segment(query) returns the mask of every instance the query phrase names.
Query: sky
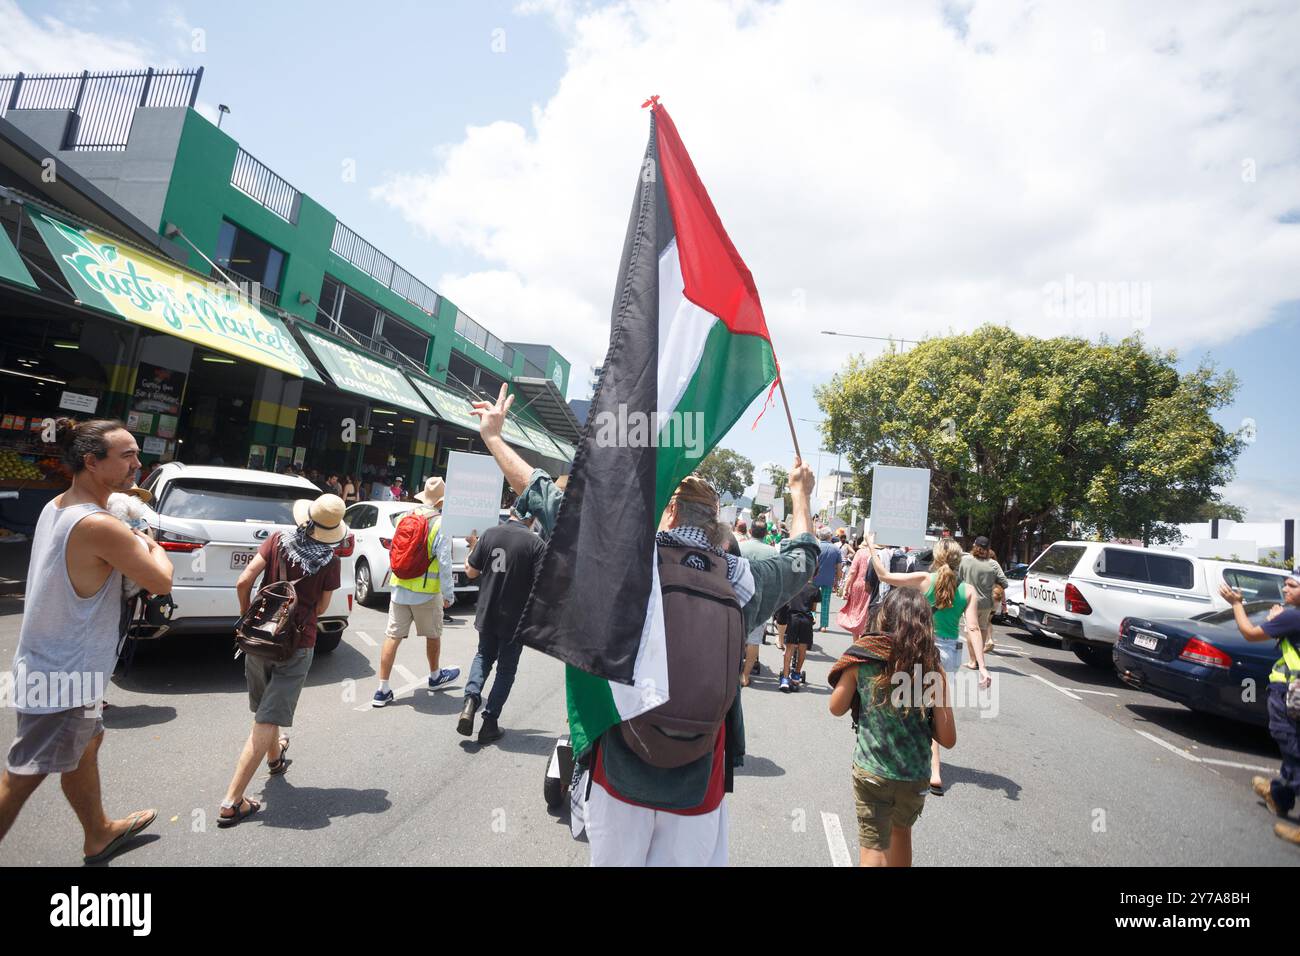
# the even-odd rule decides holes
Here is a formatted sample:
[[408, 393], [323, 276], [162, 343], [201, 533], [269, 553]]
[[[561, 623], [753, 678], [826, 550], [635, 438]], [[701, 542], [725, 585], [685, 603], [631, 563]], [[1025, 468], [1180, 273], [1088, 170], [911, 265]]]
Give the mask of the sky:
[[[669, 108], [733, 241], [756, 277], [806, 459], [818, 455], [816, 386], [828, 381], [855, 345], [875, 355], [883, 344], [818, 334], [825, 330], [916, 339], [1000, 322], [1024, 334], [1120, 338], [1138, 330], [1152, 346], [1177, 349], [1184, 370], [1207, 359], [1240, 377], [1240, 392], [1219, 422], [1253, 434], [1225, 496], [1259, 522], [1300, 515], [1293, 416], [1300, 319], [1300, 40], [1300, 4], [1172, 3], [929, 2], [864, 4], [837, 0], [665, 0], [661, 2], [388, 2], [379, 7], [347, 2], [143, 2], [139, 0], [0, 0], [0, 72], [204, 66], [198, 109], [215, 121], [219, 102], [231, 108], [221, 124], [249, 151], [505, 340], [551, 342], [574, 364], [569, 397], [587, 398], [590, 369], [604, 357], [612, 289], [649, 121], [639, 104], [653, 93]], [[757, 404], [723, 443], [758, 462], [788, 462], [794, 452], [779, 404], [751, 431]], [[1101, 310], [1087, 310], [1084, 290], [1132, 292]]]

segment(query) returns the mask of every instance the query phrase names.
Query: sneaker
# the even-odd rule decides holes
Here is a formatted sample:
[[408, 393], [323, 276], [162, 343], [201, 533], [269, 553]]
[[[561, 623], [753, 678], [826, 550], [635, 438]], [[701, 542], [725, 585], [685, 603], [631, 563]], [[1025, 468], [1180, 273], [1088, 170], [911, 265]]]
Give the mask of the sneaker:
[[1252, 780], [1252, 789], [1257, 796], [1261, 797], [1269, 810], [1276, 816], [1285, 817], [1286, 813], [1281, 811], [1275, 801], [1272, 792], [1270, 781], [1262, 776], [1254, 776]]
[[779, 689], [784, 693], [788, 693], [791, 691], [792, 687], [789, 677], [784, 676], [780, 678]]
[[789, 680], [792, 685], [796, 685], [802, 682], [802, 677], [800, 672], [792, 670], [789, 674]]
[[454, 667], [450, 668], [441, 668], [437, 674], [430, 674], [428, 681], [428, 689], [435, 690], [444, 687], [448, 685], [459, 677], [461, 672], [459, 667]]
[[384, 691], [377, 690], [372, 697], [371, 706], [374, 708], [381, 708], [394, 701], [394, 694], [392, 690]]

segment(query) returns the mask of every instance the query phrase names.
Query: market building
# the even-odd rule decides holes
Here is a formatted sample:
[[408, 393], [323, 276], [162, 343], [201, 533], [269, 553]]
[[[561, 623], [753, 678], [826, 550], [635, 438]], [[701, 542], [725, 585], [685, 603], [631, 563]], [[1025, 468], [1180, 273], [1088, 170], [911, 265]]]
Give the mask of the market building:
[[449, 451], [484, 451], [469, 404], [508, 384], [519, 398], [505, 437], [529, 461], [558, 474], [568, 471], [581, 428], [565, 401], [570, 363], [549, 345], [504, 342], [265, 165], [193, 108], [203, 76], [202, 69], [0, 77], [0, 379], [0, 491], [26, 491], [0, 500], [0, 525], [25, 530], [48, 497], [65, 483], [40, 428], [52, 417], [122, 417], [137, 437], [147, 462], [168, 461], [354, 475], [377, 494], [399, 475], [412, 487], [445, 470]]

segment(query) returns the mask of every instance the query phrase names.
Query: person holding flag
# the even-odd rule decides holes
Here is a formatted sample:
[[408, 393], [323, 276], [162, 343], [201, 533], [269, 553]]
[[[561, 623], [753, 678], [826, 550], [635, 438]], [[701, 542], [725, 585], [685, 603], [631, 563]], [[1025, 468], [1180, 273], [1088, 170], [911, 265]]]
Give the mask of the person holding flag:
[[521, 499], [515, 509], [538, 519], [549, 542], [520, 622], [517, 640], [565, 662], [570, 737], [575, 756], [591, 769], [584, 814], [594, 865], [725, 865], [727, 859], [726, 790], [745, 749], [737, 683], [744, 636], [806, 585], [818, 563], [811, 508], [813, 473], [797, 456], [789, 476], [792, 535], [771, 558], [752, 561], [726, 553], [716, 491], [692, 473], [764, 389], [784, 391], [755, 283], [722, 225], [666, 110], [652, 96], [650, 138], [641, 164], [615, 294], [609, 347], [567, 488], [562, 493], [544, 472], [531, 470], [501, 439], [500, 430], [513, 399], [504, 386], [496, 402], [475, 402], [481, 437]]

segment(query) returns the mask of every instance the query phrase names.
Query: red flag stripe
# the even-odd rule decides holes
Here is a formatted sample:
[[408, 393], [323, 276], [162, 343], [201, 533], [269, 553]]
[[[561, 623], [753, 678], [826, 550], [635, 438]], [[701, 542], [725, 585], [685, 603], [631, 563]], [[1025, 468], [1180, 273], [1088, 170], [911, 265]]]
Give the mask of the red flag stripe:
[[671, 211], [678, 247], [686, 298], [721, 320], [732, 333], [757, 335], [770, 340], [760, 300], [751, 274], [729, 238], [666, 109], [657, 102], [652, 108], [655, 115], [660, 169]]

